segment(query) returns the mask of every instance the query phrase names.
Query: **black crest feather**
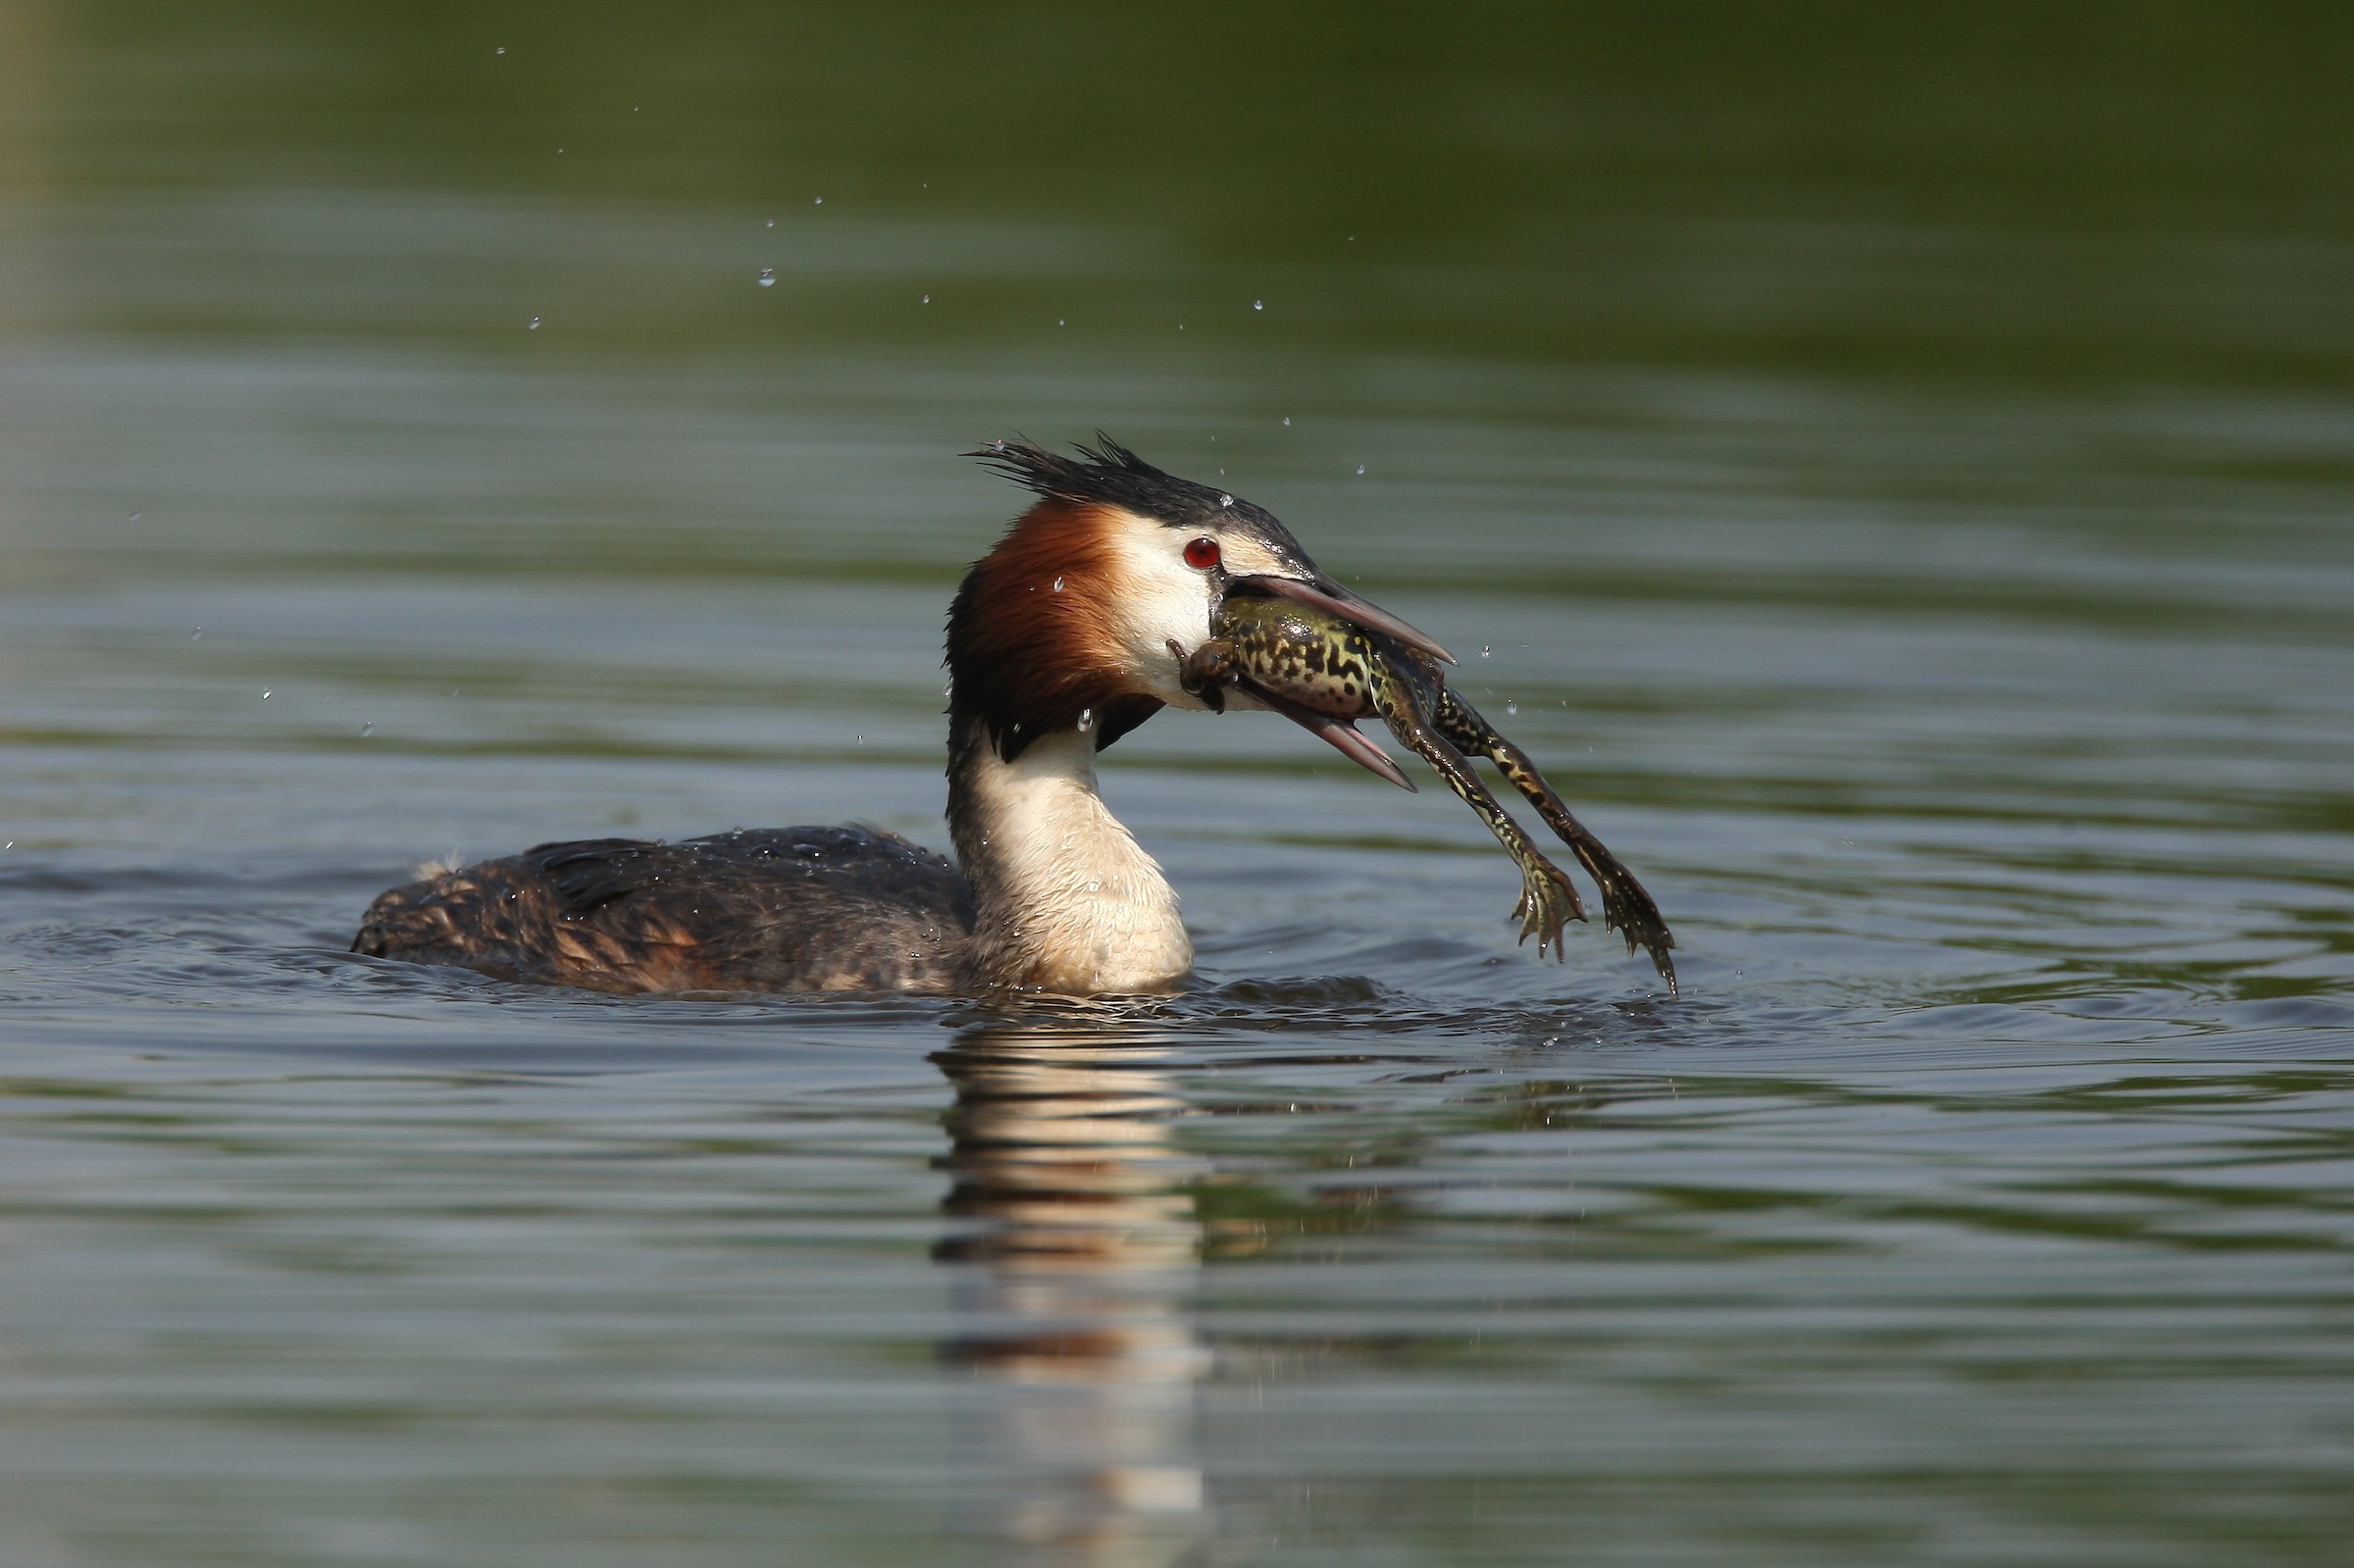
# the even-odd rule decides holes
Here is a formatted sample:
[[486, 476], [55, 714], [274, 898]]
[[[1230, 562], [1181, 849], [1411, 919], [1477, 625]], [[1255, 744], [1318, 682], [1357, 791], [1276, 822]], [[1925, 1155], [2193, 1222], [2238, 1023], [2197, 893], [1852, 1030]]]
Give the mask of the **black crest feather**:
[[1270, 513], [1232, 494], [1163, 472], [1099, 430], [1092, 444], [1078, 443], [1075, 456], [1065, 456], [1021, 439], [996, 441], [964, 455], [976, 458], [1042, 497], [1079, 504], [1112, 504], [1175, 528], [1195, 527], [1208, 521], [1243, 522], [1289, 541], [1289, 535]]

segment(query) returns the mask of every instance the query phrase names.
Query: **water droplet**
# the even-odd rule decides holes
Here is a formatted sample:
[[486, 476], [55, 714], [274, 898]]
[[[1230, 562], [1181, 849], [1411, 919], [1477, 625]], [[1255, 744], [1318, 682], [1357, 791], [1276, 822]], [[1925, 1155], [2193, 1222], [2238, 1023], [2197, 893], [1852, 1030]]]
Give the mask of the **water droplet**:
[[1078, 729], [1083, 733], [1092, 729], [1094, 724], [1094, 717], [1092, 708], [1082, 710], [1078, 720]]
[[502, 56], [507, 52], [504, 46], [500, 46], [495, 49], [495, 54]]
[[1356, 475], [1361, 476], [1365, 474], [1367, 468], [1362, 464], [1356, 464], [1355, 470]]
[[823, 196], [814, 197], [813, 205], [822, 205], [824, 200]]
[[774, 286], [776, 279], [774, 268], [762, 268], [758, 276], [757, 280], [758, 285], [764, 288]]
[[1485, 658], [1492, 657], [1492, 649], [1487, 645], [1482, 645], [1480, 657]]
[[1282, 421], [1282, 425], [1286, 428], [1290, 428], [1293, 422], [1290, 417], [1285, 417]]
[[1021, 731], [1023, 727], [1020, 721], [1014, 721], [1011, 727], [1012, 733], [1018, 734]]
[[1263, 311], [1263, 300], [1254, 300], [1253, 306], [1254, 311]]
[[266, 689], [261, 693], [262, 699], [267, 700], [272, 694], [273, 689]]
[[863, 744], [863, 733], [857, 733], [855, 736], [855, 743], [859, 744]]
[[1062, 327], [1066, 325], [1066, 320], [1058, 317], [1057, 324], [1058, 328]]
[[926, 305], [932, 303], [932, 296], [928, 293], [921, 295], [921, 302]]
[[566, 149], [562, 147], [559, 147], [555, 150], [558, 155], [561, 155]]
[[528, 325], [528, 329], [535, 330], [538, 329], [541, 325], [541, 318], [537, 317], [532, 317]]
[[1089, 880], [1086, 885], [1086, 890], [1092, 893], [1100, 890], [1101, 886], [1100, 879]]
[[1057, 577], [1052, 583], [1052, 589], [1056, 592], [1062, 592], [1065, 587], [1065, 578], [1061, 577]]
[[953, 680], [944, 684], [943, 691], [943, 698], [951, 697], [953, 692]]
[[769, 228], [775, 228], [777, 220], [772, 217], [765, 221], [765, 227]]
[[203, 628], [199, 626], [194, 629], [189, 636], [191, 641], [199, 640], [203, 634]]
[[1516, 701], [1508, 700], [1506, 707], [1507, 716], [1513, 716], [1517, 714], [1518, 710]]
[[1233, 504], [1233, 498], [1231, 494], [1221, 493], [1219, 497], [1219, 505], [1223, 508], [1231, 508]]
[[368, 737], [373, 733], [374, 726], [372, 722], [368, 722], [363, 724], [359, 732], [360, 737]]
[[128, 521], [134, 522], [141, 520], [143, 513], [134, 511], [128, 515]]

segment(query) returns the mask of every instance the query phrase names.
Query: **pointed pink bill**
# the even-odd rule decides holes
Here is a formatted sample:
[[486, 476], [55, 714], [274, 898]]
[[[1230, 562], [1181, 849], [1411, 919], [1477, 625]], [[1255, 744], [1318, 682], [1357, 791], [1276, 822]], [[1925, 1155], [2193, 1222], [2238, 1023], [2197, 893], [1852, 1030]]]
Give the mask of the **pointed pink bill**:
[[1354, 722], [1322, 714], [1244, 681], [1239, 683], [1252, 697], [1308, 731], [1362, 767], [1408, 792], [1419, 792], [1416, 786], [1379, 745], [1355, 728]]
[[1251, 592], [1280, 597], [1314, 607], [1428, 654], [1450, 665], [1458, 662], [1442, 645], [1410, 625], [1322, 575], [1311, 581], [1266, 574], [1236, 578], [1232, 586]]

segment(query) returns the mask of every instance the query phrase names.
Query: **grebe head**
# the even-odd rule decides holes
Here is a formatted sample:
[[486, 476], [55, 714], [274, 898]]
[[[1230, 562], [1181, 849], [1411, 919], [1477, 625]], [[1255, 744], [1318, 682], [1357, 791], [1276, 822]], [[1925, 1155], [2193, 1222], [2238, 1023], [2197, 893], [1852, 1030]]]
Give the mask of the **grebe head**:
[[1453, 663], [1452, 656], [1426, 635], [1328, 578], [1274, 516], [1239, 496], [1164, 473], [1101, 434], [1069, 458], [1027, 443], [998, 441], [973, 453], [1040, 497], [968, 575], [949, 612], [947, 654], [956, 707], [986, 723], [1000, 754], [1009, 761], [1037, 737], [1070, 728], [1093, 729], [1103, 747], [1166, 704], [1199, 709], [1203, 702], [1183, 688], [1170, 643], [1192, 650], [1208, 636], [1211, 613], [1227, 593], [1273, 595], [1311, 604]]

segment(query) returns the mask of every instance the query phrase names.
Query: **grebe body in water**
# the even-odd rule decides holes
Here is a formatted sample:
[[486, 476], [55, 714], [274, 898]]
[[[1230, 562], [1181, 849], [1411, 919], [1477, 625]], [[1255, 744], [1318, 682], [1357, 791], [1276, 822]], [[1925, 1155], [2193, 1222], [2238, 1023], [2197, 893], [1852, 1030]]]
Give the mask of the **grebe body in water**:
[[1444, 658], [1437, 643], [1328, 579], [1271, 514], [1232, 495], [1168, 475], [1107, 439], [1070, 459], [1027, 444], [996, 443], [978, 453], [1039, 497], [964, 580], [948, 611], [948, 816], [955, 865], [889, 833], [858, 827], [736, 832], [673, 843], [619, 838], [562, 842], [438, 874], [380, 895], [364, 919], [353, 951], [533, 981], [625, 991], [971, 990], [1015, 986], [1078, 995], [1165, 991], [1186, 975], [1193, 955], [1174, 888], [1098, 793], [1094, 755], [1166, 706], [1203, 710], [1175, 657], [1209, 637], [1211, 616], [1228, 592], [1280, 596], [1314, 605]]

